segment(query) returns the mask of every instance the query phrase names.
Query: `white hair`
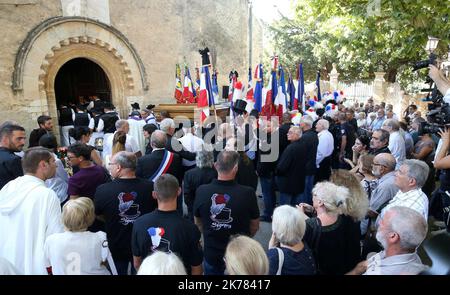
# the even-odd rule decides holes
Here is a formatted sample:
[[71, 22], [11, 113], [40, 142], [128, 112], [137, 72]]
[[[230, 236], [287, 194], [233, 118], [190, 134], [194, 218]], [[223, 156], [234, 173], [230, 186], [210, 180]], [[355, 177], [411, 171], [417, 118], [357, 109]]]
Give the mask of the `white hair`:
[[184, 265], [180, 258], [173, 252], [169, 253], [162, 252], [156, 251], [145, 259], [141, 265], [137, 274], [138, 275], [187, 275]]
[[323, 201], [326, 211], [333, 213], [344, 214], [348, 212], [347, 203], [351, 193], [349, 191], [346, 187], [338, 186], [331, 182], [320, 182], [322, 183], [317, 183], [314, 187], [312, 192], [314, 197], [318, 198], [318, 199]]
[[115, 125], [116, 129], [122, 129], [125, 125], [129, 124], [127, 120], [121, 119], [117, 121], [116, 121]]
[[391, 128], [394, 131], [399, 131], [400, 127], [400, 126], [397, 120], [393, 119], [387, 119], [383, 122], [383, 126], [387, 126]]
[[398, 206], [395, 206], [390, 208], [385, 212], [384, 217], [389, 211], [391, 217], [387, 226], [389, 228], [400, 236], [400, 248], [407, 250], [412, 250], [417, 248], [423, 241], [426, 237], [428, 228], [427, 222], [423, 216], [419, 213], [411, 208]]
[[162, 120], [160, 124], [160, 130], [166, 133], [168, 133], [168, 132], [170, 128], [176, 128], [174, 120], [170, 118], [165, 118], [167, 119]]
[[418, 160], [411, 159], [403, 161], [403, 165], [404, 165], [408, 167], [408, 176], [415, 179], [417, 188], [422, 188], [425, 184], [427, 180], [429, 172], [429, 167], [425, 162]]
[[316, 123], [319, 124], [326, 130], [328, 130], [330, 125], [329, 121], [324, 119], [321, 119]]
[[278, 240], [282, 243], [289, 246], [293, 246], [301, 242], [303, 238], [305, 231], [306, 226], [305, 219], [306, 219], [305, 215], [295, 208], [287, 205], [278, 206], [274, 211], [272, 219], [272, 230]]
[[312, 127], [314, 122], [313, 118], [311, 116], [307, 115], [306, 115], [301, 118], [300, 123], [302, 123], [310, 127]]

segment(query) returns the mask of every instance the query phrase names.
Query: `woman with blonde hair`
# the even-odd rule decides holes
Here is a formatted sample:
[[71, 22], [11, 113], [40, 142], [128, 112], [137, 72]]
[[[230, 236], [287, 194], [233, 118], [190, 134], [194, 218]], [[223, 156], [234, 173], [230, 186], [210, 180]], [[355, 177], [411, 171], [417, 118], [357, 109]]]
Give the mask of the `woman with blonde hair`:
[[369, 201], [367, 195], [362, 186], [360, 182], [355, 175], [351, 173], [347, 170], [340, 169], [333, 171], [330, 181], [338, 186], [342, 186], [348, 188], [350, 193], [349, 198], [347, 199], [346, 210], [342, 213], [352, 218], [356, 222], [360, 221], [364, 219], [368, 211]]
[[110, 271], [106, 268], [107, 262], [113, 274], [117, 274], [113, 260], [107, 243], [106, 233], [101, 231], [94, 233], [87, 230], [93, 223], [95, 219], [94, 204], [90, 198], [84, 197], [70, 200], [63, 206], [62, 219], [66, 232], [50, 235], [46, 240], [44, 248], [48, 272], [52, 274], [59, 275], [111, 275]]
[[230, 275], [267, 275], [269, 272], [269, 262], [266, 254], [260, 243], [246, 236], [238, 235], [231, 239], [227, 246], [225, 254], [226, 271]]
[[334, 275], [342, 275], [353, 269], [356, 264], [360, 262], [360, 231], [358, 223], [356, 223], [349, 217], [344, 214], [349, 211], [347, 206], [350, 196], [350, 191], [346, 188], [330, 182], [322, 182], [315, 185], [313, 189], [313, 206], [303, 203], [297, 206], [300, 211], [312, 214], [314, 217], [307, 219], [304, 241], [312, 248], [315, 258], [319, 274]]
[[316, 274], [316, 266], [311, 249], [303, 241], [306, 226], [305, 223], [306, 216], [294, 208], [288, 205], [278, 206], [274, 211], [272, 221], [272, 236], [269, 242], [269, 249], [268, 253], [269, 261], [269, 275], [312, 275]]
[[122, 131], [118, 131], [114, 134], [113, 138], [113, 142], [112, 151], [111, 155], [106, 155], [105, 160], [105, 168], [109, 169], [108, 168], [110, 161], [115, 154], [122, 151], [126, 151], [125, 142], [126, 144], [127, 134]]

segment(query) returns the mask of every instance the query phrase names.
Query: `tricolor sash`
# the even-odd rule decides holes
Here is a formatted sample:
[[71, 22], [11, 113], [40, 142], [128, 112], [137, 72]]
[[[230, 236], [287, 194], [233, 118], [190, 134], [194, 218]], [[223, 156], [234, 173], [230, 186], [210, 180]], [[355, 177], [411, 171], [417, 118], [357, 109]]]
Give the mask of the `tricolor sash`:
[[174, 156], [174, 154], [173, 153], [167, 150], [165, 150], [163, 158], [161, 163], [159, 167], [155, 172], [150, 178], [149, 180], [153, 181], [151, 182], [156, 182], [157, 179], [162, 175], [166, 173], [170, 166], [173, 160]]

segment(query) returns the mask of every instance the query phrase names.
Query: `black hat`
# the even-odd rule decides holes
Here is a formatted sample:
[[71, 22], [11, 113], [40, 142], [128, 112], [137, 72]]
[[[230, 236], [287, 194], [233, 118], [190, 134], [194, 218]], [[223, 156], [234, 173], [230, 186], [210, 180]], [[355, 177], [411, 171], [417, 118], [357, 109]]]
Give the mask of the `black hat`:
[[115, 106], [110, 102], [105, 102], [103, 107], [106, 109], [114, 110], [115, 108]]
[[146, 110], [152, 110], [154, 107], [155, 109], [155, 105], [149, 104], [146, 108]]
[[247, 103], [247, 102], [241, 99], [238, 99], [234, 104], [233, 109], [235, 113], [239, 114], [239, 115], [244, 113], [246, 109]]
[[134, 109], [139, 110], [140, 108], [140, 107], [139, 103], [135, 102], [136, 103], [131, 104], [131, 107]]

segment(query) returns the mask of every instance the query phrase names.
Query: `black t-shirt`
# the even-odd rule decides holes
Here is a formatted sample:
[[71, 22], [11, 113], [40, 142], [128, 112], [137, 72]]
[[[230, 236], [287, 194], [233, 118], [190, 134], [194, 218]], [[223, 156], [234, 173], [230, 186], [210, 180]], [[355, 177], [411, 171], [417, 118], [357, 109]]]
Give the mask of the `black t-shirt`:
[[132, 243], [132, 250], [133, 256], [144, 258], [155, 251], [172, 252], [176, 253], [182, 260], [185, 266], [187, 273], [191, 274], [191, 266], [197, 266], [201, 264], [203, 260], [203, 255], [200, 243], [201, 234], [196, 225], [180, 216], [176, 211], [160, 211], [158, 209], [137, 219], [133, 226]]
[[132, 179], [117, 179], [110, 183], [99, 186], [96, 191], [94, 200], [96, 215], [103, 215], [105, 219], [105, 226], [110, 249], [114, 259], [125, 260], [130, 259], [132, 255], [131, 248], [131, 241], [132, 227], [137, 218], [154, 210], [157, 206], [156, 200], [152, 198], [153, 183], [147, 180], [138, 178]]
[[194, 205], [194, 215], [201, 219], [203, 228], [204, 242], [204, 250], [205, 260], [210, 264], [219, 267], [224, 265], [223, 259], [226, 247], [231, 235], [239, 234], [250, 235], [250, 221], [259, 218], [259, 210], [256, 197], [254, 190], [250, 187], [240, 185], [233, 181], [222, 181], [214, 179], [210, 184], [200, 186], [197, 190]]

